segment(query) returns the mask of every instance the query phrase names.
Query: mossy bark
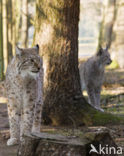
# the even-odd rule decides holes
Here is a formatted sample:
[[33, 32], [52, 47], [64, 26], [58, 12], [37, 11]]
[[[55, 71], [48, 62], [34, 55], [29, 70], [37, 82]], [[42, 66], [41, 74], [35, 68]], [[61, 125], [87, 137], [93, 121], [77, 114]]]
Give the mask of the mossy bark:
[[[73, 116], [76, 108], [77, 98], [78, 96], [82, 96], [81, 93], [79, 76], [78, 65], [78, 33], [79, 11], [79, 0], [75, 1], [76, 0], [55, 0], [53, 1], [37, 0], [36, 9], [36, 32], [35, 37], [36, 41], [40, 46], [40, 51], [41, 55], [43, 55], [45, 71], [45, 82], [44, 86], [45, 90], [44, 111], [44, 117], [46, 121], [46, 115], [54, 125], [62, 124], [66, 123], [70, 123], [71, 118], [75, 118]], [[85, 103], [85, 101], [82, 102]]]

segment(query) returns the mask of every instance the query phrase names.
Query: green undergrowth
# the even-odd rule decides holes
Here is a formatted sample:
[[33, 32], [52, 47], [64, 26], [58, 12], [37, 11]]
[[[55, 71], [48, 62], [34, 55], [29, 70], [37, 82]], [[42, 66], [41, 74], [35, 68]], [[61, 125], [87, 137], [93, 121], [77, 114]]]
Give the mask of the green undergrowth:
[[96, 125], [102, 125], [103, 126], [111, 124], [109, 125], [115, 125], [124, 124], [124, 116], [115, 115], [108, 113], [105, 112], [105, 113], [98, 112], [94, 114], [93, 117], [93, 124]]
[[81, 121], [77, 121], [87, 126], [100, 126], [113, 125], [124, 124], [124, 115], [117, 115], [110, 113], [98, 111], [92, 107], [91, 107], [87, 102], [79, 112], [78, 110], [77, 118], [78, 120], [81, 119], [79, 120]]

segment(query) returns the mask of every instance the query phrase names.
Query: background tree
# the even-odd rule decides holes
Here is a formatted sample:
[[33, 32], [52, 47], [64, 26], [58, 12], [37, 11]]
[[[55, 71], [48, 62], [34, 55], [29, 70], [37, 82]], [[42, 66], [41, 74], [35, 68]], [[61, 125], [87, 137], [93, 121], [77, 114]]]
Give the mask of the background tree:
[[124, 59], [123, 61], [124, 55], [124, 33], [123, 35], [124, 31], [124, 13], [123, 15], [124, 9], [124, 2], [123, 0], [119, 0], [118, 2], [117, 0], [117, 13], [115, 22], [113, 30], [113, 34], [114, 38], [113, 43], [112, 41], [111, 51], [114, 51], [115, 55], [115, 57], [114, 57], [117, 61], [120, 67], [120, 68], [124, 68]]
[[20, 10], [19, 5], [20, 7], [20, 1], [18, 0], [12, 0], [12, 9], [11, 7], [12, 11], [12, 43], [11, 41], [12, 45], [12, 53], [14, 57], [15, 53], [15, 47], [19, 40], [18, 38], [19, 32], [20, 18], [20, 13], [19, 15]]
[[11, 59], [14, 54], [15, 56], [15, 46], [19, 40], [19, 33], [20, 17], [20, 7], [21, 7], [20, 5], [21, 1], [19, 0], [7, 0], [7, 21], [8, 37], [8, 46], [9, 60]]
[[21, 27], [21, 43], [22, 47], [25, 47], [23, 48], [27, 47], [28, 35], [28, 0], [22, 0], [21, 5], [22, 6], [21, 11], [21, 16], [22, 20]]
[[116, 60], [119, 65], [120, 68], [124, 68], [124, 63], [123, 59], [124, 55], [123, 51], [124, 49], [123, 37], [124, 27], [124, 21], [123, 23], [124, 17], [123, 13], [124, 9], [124, 4], [123, 0], [110, 0], [112, 1], [107, 0], [105, 4], [105, 7], [103, 15], [103, 19], [101, 23], [101, 26], [99, 36], [99, 42], [98, 46], [108, 44], [110, 48], [110, 50], [113, 60]]
[[113, 28], [115, 21], [116, 17], [116, 13], [117, 9], [116, 0], [106, 0], [103, 7], [103, 12], [102, 14], [103, 18], [101, 24], [99, 37], [99, 41], [98, 48], [101, 44], [101, 46], [105, 46], [107, 44], [110, 48], [111, 44], [111, 43], [113, 39], [112, 36], [113, 38]]
[[6, 73], [6, 71], [8, 63], [8, 38], [7, 23], [7, 0], [3, 0], [2, 2], [3, 4], [3, 8], [2, 6], [3, 12], [2, 10], [3, 14], [3, 46], [4, 52], [3, 50], [4, 54], [3, 52], [4, 62], [4, 73]]
[[12, 20], [12, 0], [7, 0], [7, 22], [8, 36], [8, 51], [9, 55], [8, 53], [9, 57], [9, 61], [11, 59], [12, 55], [12, 29], [13, 25]]
[[0, 78], [2, 81], [4, 77], [3, 70], [4, 65], [3, 58], [3, 31], [2, 27], [3, 29], [2, 16], [2, 0], [0, 0]]

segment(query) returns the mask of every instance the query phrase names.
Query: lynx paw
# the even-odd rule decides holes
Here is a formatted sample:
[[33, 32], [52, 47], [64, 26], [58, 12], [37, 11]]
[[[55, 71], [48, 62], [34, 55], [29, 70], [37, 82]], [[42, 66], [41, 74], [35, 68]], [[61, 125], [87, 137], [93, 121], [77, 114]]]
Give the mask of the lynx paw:
[[20, 140], [20, 142], [24, 144], [25, 142], [24, 136], [23, 138], [21, 135]]
[[102, 112], [104, 112], [104, 109], [100, 108], [95, 108], [98, 110]]
[[104, 112], [104, 109], [100, 108], [99, 110], [102, 112]]
[[10, 138], [9, 140], [8, 138], [7, 144], [8, 146], [17, 145], [18, 143], [18, 139], [16, 138]]

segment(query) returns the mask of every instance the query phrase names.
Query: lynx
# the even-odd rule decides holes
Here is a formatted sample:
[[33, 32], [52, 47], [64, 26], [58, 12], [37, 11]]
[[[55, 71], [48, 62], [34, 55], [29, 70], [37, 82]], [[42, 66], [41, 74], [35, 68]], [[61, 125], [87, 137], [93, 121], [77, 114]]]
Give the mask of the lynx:
[[42, 60], [38, 54], [39, 50], [39, 46], [37, 44], [36, 46], [32, 48], [22, 49], [17, 47], [16, 50], [16, 56], [14, 56], [12, 60], [8, 66], [6, 76], [6, 87], [8, 99], [8, 112], [10, 128], [10, 138], [7, 142], [7, 146], [18, 144], [20, 140], [21, 141], [24, 141], [24, 137], [22, 137], [26, 134], [30, 134], [33, 130], [33, 132], [40, 131], [41, 118], [41, 114], [43, 105], [43, 75]]
[[108, 51], [108, 47], [104, 48], [106, 49], [100, 48], [98, 51], [95, 55], [88, 59], [85, 63], [80, 65], [79, 67], [80, 75], [81, 86], [82, 92], [85, 88], [88, 94], [89, 103], [95, 108], [98, 110], [103, 111], [104, 111], [100, 106], [100, 98], [101, 88], [103, 83], [104, 77], [105, 66], [111, 64], [112, 60], [111, 61], [110, 55]]

